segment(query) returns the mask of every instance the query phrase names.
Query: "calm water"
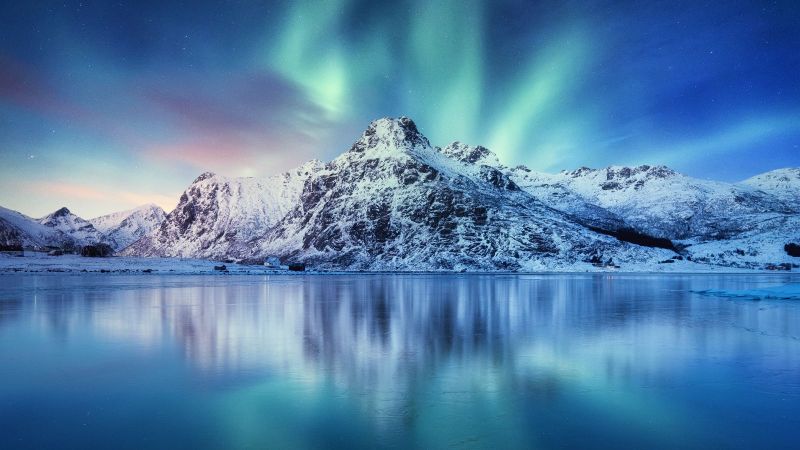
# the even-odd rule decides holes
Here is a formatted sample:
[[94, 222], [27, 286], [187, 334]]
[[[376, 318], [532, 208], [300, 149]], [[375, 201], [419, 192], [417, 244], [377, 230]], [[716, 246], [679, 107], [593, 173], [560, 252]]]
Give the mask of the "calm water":
[[545, 448], [565, 447], [706, 448], [797, 448], [800, 431], [800, 302], [734, 300], [693, 294], [691, 290], [765, 287], [800, 280], [785, 276], [610, 276], [606, 275], [474, 276], [397, 275], [232, 277], [67, 275], [29, 276], [0, 276], [0, 448], [246, 448], [390, 447]]

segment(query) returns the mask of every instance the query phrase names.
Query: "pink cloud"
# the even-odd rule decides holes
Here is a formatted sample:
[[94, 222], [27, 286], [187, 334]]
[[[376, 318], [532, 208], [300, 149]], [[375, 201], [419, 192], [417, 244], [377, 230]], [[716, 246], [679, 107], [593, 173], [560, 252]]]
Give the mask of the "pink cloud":
[[21, 187], [31, 193], [43, 197], [62, 206], [77, 207], [90, 203], [94, 205], [108, 205], [105, 209], [109, 211], [121, 210], [151, 203], [159, 206], [168, 211], [174, 208], [177, 203], [179, 194], [169, 195], [154, 193], [144, 193], [121, 190], [107, 186], [97, 186], [65, 181], [41, 181], [27, 184]]
[[141, 154], [151, 162], [166, 165], [174, 165], [178, 164], [191, 167], [199, 171], [210, 170], [224, 175], [237, 176], [270, 175], [295, 167], [315, 157], [316, 141], [304, 135], [288, 136], [268, 136], [264, 134], [244, 136], [240, 134], [228, 134], [196, 136], [164, 145], [158, 145], [147, 148]]
[[181, 164], [200, 170], [210, 170], [229, 175], [269, 174], [288, 169], [319, 155], [319, 150], [335, 125], [325, 118], [325, 112], [307, 97], [303, 91], [283, 78], [267, 73], [225, 75], [221, 81], [209, 84], [208, 79], [196, 80], [190, 76], [180, 85], [152, 85], [142, 90], [141, 95], [154, 105], [169, 121], [177, 124], [173, 136], [164, 142], [152, 144], [142, 149], [141, 154], [150, 161], [162, 164]]
[[34, 71], [18, 61], [0, 55], [0, 99], [49, 119], [59, 120], [70, 125], [76, 125], [90, 132], [116, 140], [129, 145], [139, 145], [142, 141], [140, 136], [132, 127], [126, 126], [124, 121], [120, 122], [118, 116], [111, 117], [94, 109], [84, 107], [77, 102], [64, 95]]
[[323, 128], [331, 123], [326, 123], [324, 110], [307, 96], [305, 91], [286, 79], [269, 72], [225, 74], [215, 81], [213, 77], [197, 78], [187, 74], [180, 84], [162, 83], [147, 86], [139, 92], [142, 97], [192, 131], [217, 132], [229, 133], [235, 131], [251, 133], [262, 132], [271, 134], [292, 128], [303, 118], [311, 118], [316, 126]]
[[29, 186], [31, 190], [44, 195], [50, 195], [68, 198], [72, 198], [82, 200], [105, 200], [109, 198], [108, 192], [94, 187], [66, 182], [54, 181], [47, 181], [45, 182], [38, 182]]
[[318, 105], [308, 98], [304, 90], [284, 78], [268, 72], [203, 74], [182, 74], [179, 81], [174, 78], [153, 80], [138, 79], [132, 88], [98, 84], [97, 89], [119, 93], [126, 101], [99, 107], [86, 108], [80, 101], [64, 94], [22, 63], [0, 56], [0, 99], [38, 114], [45, 118], [59, 121], [119, 144], [145, 161], [166, 167], [177, 165], [200, 171], [210, 170], [232, 175], [243, 174], [268, 174], [288, 169], [317, 156], [335, 126]]
[[244, 163], [253, 156], [247, 149], [244, 141], [236, 137], [210, 136], [202, 136], [162, 145], [155, 145], [144, 150], [142, 154], [150, 160], [156, 162], [172, 164], [178, 163], [199, 168], [229, 168]]
[[167, 212], [171, 211], [176, 205], [178, 201], [178, 195], [168, 196], [170, 195], [154, 194], [144, 194], [132, 192], [121, 191], [116, 193], [115, 197], [133, 207], [146, 204], [154, 204], [159, 206]]

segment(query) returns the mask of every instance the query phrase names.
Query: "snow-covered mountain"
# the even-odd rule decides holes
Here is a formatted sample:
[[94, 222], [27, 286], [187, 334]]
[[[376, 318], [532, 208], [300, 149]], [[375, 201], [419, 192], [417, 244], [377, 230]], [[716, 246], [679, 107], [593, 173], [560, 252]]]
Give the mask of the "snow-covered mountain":
[[104, 235], [104, 240], [110, 244], [115, 250], [121, 250], [145, 235], [150, 233], [163, 222], [166, 216], [164, 210], [155, 204], [146, 204], [139, 207], [102, 216], [89, 220], [96, 230]]
[[164, 219], [165, 213], [160, 207], [153, 205], [145, 205], [140, 207], [103, 216], [88, 221], [72, 213], [65, 207], [38, 219], [34, 219], [16, 211], [0, 207], [0, 246], [20, 246], [27, 249], [39, 249], [54, 248], [71, 249], [100, 242], [107, 243], [117, 251], [153, 231]]
[[[633, 269], [656, 268], [665, 263], [702, 264], [749, 268], [798, 264], [783, 248], [789, 242], [800, 242], [798, 203], [800, 169], [781, 169], [734, 184], [691, 178], [663, 166], [585, 168], [553, 174], [535, 172], [523, 166], [507, 167], [488, 148], [455, 142], [442, 148], [432, 146], [409, 118], [375, 120], [348, 150], [327, 164], [314, 160], [290, 172], [266, 178], [230, 178], [210, 173], [201, 174], [183, 193], [177, 207], [169, 214], [151, 206], [93, 219], [90, 224], [62, 209], [39, 221], [79, 243], [102, 239], [120, 248], [142, 236], [122, 251], [123, 255], [255, 260], [276, 256], [286, 262], [306, 262], [317, 268], [345, 270], [580, 270], [597, 266], [617, 265]], [[5, 239], [19, 239], [18, 227], [5, 226]], [[28, 241], [35, 242], [36, 232], [26, 234]]]
[[208, 172], [200, 175], [182, 195], [176, 208], [170, 213], [156, 230], [127, 248], [123, 253], [128, 255], [182, 257], [222, 258], [231, 253], [232, 247], [240, 245], [262, 235], [298, 203], [305, 180], [323, 166], [319, 161], [312, 161], [293, 171], [267, 178], [228, 178]]
[[780, 264], [800, 264], [800, 258], [790, 257], [784, 247], [789, 243], [800, 244], [800, 214], [777, 216], [757, 224], [748, 230], [723, 240], [691, 240], [686, 242], [686, 253], [692, 255], [692, 259], [700, 263], [743, 268], [763, 268]]
[[800, 168], [785, 168], [768, 172], [749, 178], [740, 184], [752, 187], [773, 195], [778, 198], [784, 201], [796, 212], [800, 212]]
[[[741, 248], [724, 249], [725, 244], [719, 242], [749, 236], [753, 239], [767, 239], [769, 247], [783, 251], [781, 241], [792, 235], [791, 222], [796, 215], [790, 195], [793, 184], [789, 175], [797, 175], [791, 169], [773, 172], [762, 178], [779, 181], [767, 186], [753, 187], [745, 183], [733, 184], [697, 179], [683, 175], [663, 166], [611, 167], [600, 169], [585, 168], [553, 174], [532, 171], [525, 166], [509, 167], [502, 165], [494, 154], [486, 148], [470, 146], [456, 142], [442, 149], [443, 153], [463, 162], [489, 165], [508, 175], [520, 188], [548, 206], [571, 215], [573, 219], [593, 229], [634, 231], [647, 236], [668, 239], [678, 247], [687, 247], [706, 242], [716, 242], [715, 248], [723, 253], [730, 252], [740, 256]], [[761, 254], [755, 249], [750, 252], [754, 255]]]
[[549, 174], [535, 172], [524, 166], [510, 168], [502, 164], [494, 153], [482, 146], [472, 146], [458, 142], [454, 142], [439, 150], [444, 154], [462, 163], [465, 169], [475, 173], [485, 166], [494, 168], [508, 176], [516, 185], [542, 203], [555, 209], [568, 214], [575, 220], [588, 226], [608, 230], [616, 230], [630, 228], [621, 217], [591, 202]]
[[[250, 259], [276, 255], [284, 260], [306, 262], [322, 268], [372, 270], [534, 270], [569, 267], [578, 268], [583, 264], [638, 262], [647, 264], [694, 255], [705, 263], [750, 267], [766, 261], [785, 262], [781, 247], [792, 238], [796, 215], [787, 197], [773, 193], [786, 185], [755, 186], [747, 183], [731, 184], [691, 178], [662, 166], [587, 168], [556, 174], [538, 173], [524, 167], [506, 168], [488, 148], [455, 142], [443, 148], [433, 147], [409, 118], [375, 120], [349, 150], [327, 164], [313, 162], [290, 173], [263, 179], [232, 179], [204, 173], [184, 193], [179, 204], [158, 229], [126, 249], [128, 255]], [[759, 251], [759, 242], [770, 248]]]
[[593, 262], [668, 259], [674, 252], [634, 245], [591, 230], [565, 214], [537, 201], [497, 168], [480, 163], [480, 158], [467, 155], [461, 160], [454, 145], [443, 149], [432, 147], [409, 118], [376, 120], [349, 150], [326, 165], [314, 162], [292, 173], [266, 179], [229, 179], [209, 174], [202, 175], [184, 193], [179, 204], [157, 231], [130, 246], [123, 254], [138, 255], [251, 258], [277, 255], [285, 260], [308, 262], [320, 268], [380, 270], [540, 270], [565, 266], [589, 266]]
[[76, 246], [83, 246], [101, 242], [106, 242], [104, 235], [99, 231], [88, 221], [70, 212], [69, 208], [63, 207], [37, 220], [41, 225], [59, 231], [73, 239]]
[[6, 208], [0, 207], [0, 245], [5, 246], [14, 247], [18, 246], [26, 248], [45, 248], [49, 246], [63, 247], [72, 245], [73, 241], [69, 236], [56, 229], [42, 225], [34, 219], [18, 212]]
[[[597, 206], [623, 219], [630, 225], [643, 233], [674, 240], [692, 239], [716, 240], [729, 238], [739, 233], [756, 229], [760, 223], [792, 213], [790, 207], [782, 200], [770, 194], [749, 186], [697, 179], [680, 174], [664, 166], [644, 166], [626, 167], [614, 166], [603, 169], [582, 168], [553, 175], [515, 170], [512, 177], [521, 185], [544, 201], [543, 192], [563, 191], [578, 195], [586, 202]], [[570, 206], [562, 203], [553, 203], [554, 207], [570, 210]]]
[[558, 209], [571, 212], [578, 217], [596, 217], [596, 212], [586, 208], [587, 204], [601, 208], [624, 222], [626, 226], [645, 234], [669, 239], [680, 249], [682, 254], [699, 263], [745, 268], [760, 268], [782, 264], [798, 264], [795, 259], [787, 255], [783, 248], [788, 242], [800, 242], [800, 220], [796, 200], [792, 200], [796, 169], [783, 169], [754, 177], [742, 183], [734, 184], [691, 178], [664, 166], [612, 167], [604, 169], [585, 168], [553, 174], [537, 173], [521, 166], [508, 171], [512, 179], [542, 201]]

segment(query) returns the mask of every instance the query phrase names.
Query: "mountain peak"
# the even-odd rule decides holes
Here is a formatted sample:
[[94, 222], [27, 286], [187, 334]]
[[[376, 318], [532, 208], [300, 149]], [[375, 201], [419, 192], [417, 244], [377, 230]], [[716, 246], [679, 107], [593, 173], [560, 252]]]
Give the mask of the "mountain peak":
[[67, 216], [71, 214], [71, 211], [66, 207], [61, 207], [61, 208], [57, 210], [50, 214], [50, 217], [58, 217]]
[[663, 165], [649, 166], [651, 165], [641, 165], [639, 166], [612, 166], [602, 169], [593, 169], [585, 166], [571, 171], [562, 171], [562, 174], [572, 178], [579, 178], [591, 175], [596, 175], [600, 174], [608, 180], [638, 178], [642, 177], [657, 178], [667, 178], [679, 174], [672, 169]]
[[773, 170], [756, 175], [744, 181], [746, 183], [757, 180], [764, 180], [771, 179], [785, 182], [789, 182], [793, 180], [800, 180], [800, 168], [796, 167], [788, 167]]
[[149, 203], [142, 205], [131, 210], [132, 213], [140, 212], [143, 213], [161, 212], [162, 213], [164, 212], [163, 208], [158, 205], [154, 203]]
[[384, 117], [371, 122], [358, 141], [354, 143], [350, 150], [352, 152], [363, 152], [369, 149], [376, 148], [382, 146], [389, 148], [411, 148], [415, 146], [430, 146], [429, 142], [419, 131], [415, 123], [408, 117], [402, 116], [397, 118]]
[[397, 118], [384, 117], [371, 122], [368, 128], [374, 129], [377, 132], [383, 131], [388, 132], [396, 127], [408, 133], [419, 134], [418, 128], [413, 120], [406, 116], [401, 116]]
[[784, 168], [774, 170], [754, 176], [739, 183], [742, 185], [761, 190], [769, 193], [795, 206], [800, 198], [800, 168]]
[[197, 183], [202, 181], [216, 176], [216, 174], [212, 172], [208, 171], [207, 171], [198, 176], [192, 183], [193, 184]]
[[312, 159], [307, 162], [296, 168], [293, 172], [299, 176], [302, 175], [308, 175], [316, 172], [324, 168], [325, 164], [317, 159]]
[[642, 174], [645, 174], [655, 178], [667, 178], [677, 174], [678, 173], [666, 166], [662, 165], [653, 166], [647, 165], [641, 165], [634, 167], [624, 167], [612, 166], [606, 169], [606, 171], [609, 177], [628, 178]]
[[459, 141], [455, 141], [440, 150], [442, 153], [452, 158], [466, 163], [483, 165], [496, 166], [500, 165], [499, 160], [493, 152], [485, 147], [481, 146], [470, 146]]

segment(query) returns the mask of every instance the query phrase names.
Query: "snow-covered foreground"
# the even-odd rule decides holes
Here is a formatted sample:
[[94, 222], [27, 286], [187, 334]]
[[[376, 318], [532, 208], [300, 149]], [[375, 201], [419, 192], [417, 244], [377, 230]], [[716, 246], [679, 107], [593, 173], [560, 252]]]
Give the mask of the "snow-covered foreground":
[[[313, 267], [307, 267], [306, 272], [292, 272], [282, 269], [277, 269], [264, 266], [230, 263], [198, 259], [151, 257], [127, 257], [123, 256], [104, 258], [89, 258], [76, 255], [51, 256], [41, 252], [28, 252], [22, 257], [0, 253], [0, 274], [7, 273], [126, 273], [197, 274], [258, 274], [323, 272], [328, 273], [349, 273], [353, 271], [343, 271], [317, 270]], [[762, 271], [741, 269], [682, 261], [676, 261], [670, 264], [623, 264], [618, 268], [597, 267], [583, 263], [559, 266], [545, 271], [562, 273], [575, 272], [613, 272], [624, 273], [628, 272], [643, 273], [647, 272], [670, 273], [765, 273]], [[214, 267], [224, 265], [226, 270], [222, 271]]]
[[[90, 272], [103, 273], [123, 273], [200, 274], [268, 274], [288, 271], [275, 269], [264, 266], [231, 264], [199, 259], [120, 257], [98, 258], [88, 258], [75, 255], [51, 256], [38, 252], [28, 252], [23, 258], [0, 253], [0, 273], [17, 273], [21, 272], [38, 273], [54, 272], [59, 273], [67, 272], [76, 273]], [[215, 266], [225, 265], [226, 271], [216, 270]]]

